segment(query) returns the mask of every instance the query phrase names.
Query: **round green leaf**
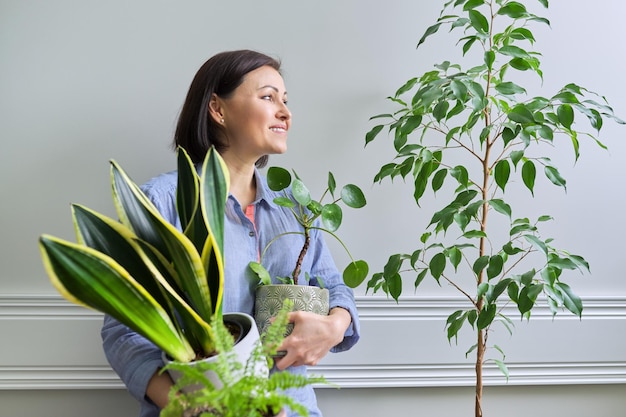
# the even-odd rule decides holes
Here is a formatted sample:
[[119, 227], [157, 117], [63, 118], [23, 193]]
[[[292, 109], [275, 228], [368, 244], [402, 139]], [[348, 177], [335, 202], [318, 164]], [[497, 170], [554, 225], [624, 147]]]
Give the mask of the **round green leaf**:
[[361, 189], [357, 185], [349, 184], [344, 186], [341, 192], [341, 198], [344, 203], [348, 206], [354, 208], [360, 208], [366, 205], [366, 199]]
[[336, 204], [332, 203], [324, 206], [321, 213], [322, 221], [325, 228], [332, 232], [337, 230], [341, 224], [342, 220], [342, 209]]
[[322, 206], [318, 201], [312, 200], [307, 206], [307, 207], [311, 212], [314, 216], [321, 214], [323, 208]]
[[291, 183], [291, 175], [289, 171], [281, 167], [270, 167], [267, 172], [267, 182], [270, 189], [274, 191], [280, 191], [288, 187]]
[[369, 271], [368, 265], [365, 261], [361, 260], [357, 260], [348, 264], [343, 273], [343, 278], [344, 282], [347, 286], [351, 288], [355, 288], [359, 286], [365, 279]]
[[292, 187], [292, 192], [294, 197], [297, 202], [303, 206], [307, 206], [312, 200], [311, 199], [310, 193], [305, 184], [297, 178], [293, 180]]

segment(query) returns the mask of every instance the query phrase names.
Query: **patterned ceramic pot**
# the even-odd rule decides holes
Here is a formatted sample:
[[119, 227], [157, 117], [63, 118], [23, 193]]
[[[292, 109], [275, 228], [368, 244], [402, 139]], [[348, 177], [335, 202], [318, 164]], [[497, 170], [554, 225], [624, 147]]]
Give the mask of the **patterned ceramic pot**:
[[[329, 311], [329, 294], [328, 290], [313, 286], [281, 284], [260, 285], [256, 290], [255, 311], [255, 319], [260, 332], [263, 333], [265, 329], [270, 323], [271, 318], [275, 316], [282, 307], [284, 300], [288, 299], [292, 300], [294, 304], [293, 311], [302, 311], [311, 312], [322, 315], [328, 315]], [[290, 334], [293, 329], [293, 325], [289, 324], [287, 330], [286, 335]]]

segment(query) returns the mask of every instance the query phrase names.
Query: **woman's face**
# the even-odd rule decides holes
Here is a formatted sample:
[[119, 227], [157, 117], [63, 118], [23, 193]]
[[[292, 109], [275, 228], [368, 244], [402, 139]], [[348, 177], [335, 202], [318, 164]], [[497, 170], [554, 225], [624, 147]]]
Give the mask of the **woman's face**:
[[231, 96], [225, 99], [217, 98], [220, 102], [221, 113], [227, 146], [223, 153], [242, 160], [253, 163], [262, 156], [270, 154], [280, 154], [285, 152], [287, 148], [287, 133], [291, 123], [291, 114], [287, 107], [287, 94], [282, 76], [274, 69], [268, 66], [264, 66], [250, 72], [244, 77], [244, 81], [235, 90]]

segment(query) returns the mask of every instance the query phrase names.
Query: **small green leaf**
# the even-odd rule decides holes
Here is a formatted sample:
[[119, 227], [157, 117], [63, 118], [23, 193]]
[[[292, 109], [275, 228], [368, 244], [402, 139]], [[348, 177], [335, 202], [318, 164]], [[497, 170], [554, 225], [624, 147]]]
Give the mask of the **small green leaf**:
[[566, 180], [561, 176], [559, 172], [555, 167], [551, 166], [546, 166], [544, 169], [545, 174], [548, 179], [554, 184], [558, 186], [562, 187], [566, 189]]
[[527, 160], [522, 167], [522, 177], [523, 181], [526, 186], [531, 192], [534, 196], [534, 187], [536, 176], [536, 169], [534, 164], [531, 160]]
[[451, 176], [457, 180], [460, 186], [464, 187], [468, 185], [469, 179], [469, 175], [467, 170], [464, 166], [460, 165], [458, 165], [451, 169], [450, 172]]
[[479, 257], [474, 263], [472, 267], [473, 270], [476, 275], [479, 275], [482, 270], [488, 265], [489, 261], [489, 256], [485, 255]]
[[335, 188], [336, 190], [336, 182], [333, 174], [331, 172], [328, 173], [328, 178], [327, 183], [328, 189], [332, 196], [334, 196]]
[[508, 369], [506, 365], [503, 361], [494, 359], [494, 361], [504, 376], [505, 376], [507, 380], [508, 382], [509, 377], [509, 373]]
[[[495, 60], [495, 55], [494, 51], [491, 50], [487, 50], [484, 54], [484, 61], [488, 69], [491, 70], [494, 62]], [[498, 89], [497, 85], [495, 89]]]
[[486, 271], [487, 272], [487, 276], [489, 280], [499, 275], [502, 271], [504, 262], [503, 263], [503, 258], [499, 255], [493, 255], [489, 260], [489, 264]]
[[496, 13], [500, 15], [505, 15], [515, 19], [521, 18], [527, 15], [526, 7], [522, 4], [518, 2], [512, 1], [500, 8]]
[[495, 85], [495, 89], [500, 93], [504, 95], [522, 94], [526, 93], [526, 90], [520, 86], [512, 82], [502, 82]]
[[526, 71], [532, 68], [532, 66], [529, 62], [529, 60], [522, 58], [514, 58], [509, 61], [509, 64], [511, 67], [520, 71]]
[[525, 124], [530, 124], [535, 122], [532, 112], [523, 104], [518, 104], [512, 108], [508, 114], [509, 119], [516, 123]]
[[295, 207], [295, 203], [290, 199], [286, 197], [277, 197], [273, 199], [274, 203], [280, 206], [284, 207], [291, 208]]
[[493, 321], [497, 312], [497, 308], [496, 304], [490, 304], [486, 305], [478, 315], [477, 326], [479, 330], [487, 328]]
[[506, 45], [502, 47], [501, 47], [499, 51], [501, 54], [509, 56], [516, 58], [520, 58], [525, 59], [530, 58], [530, 56], [527, 51], [523, 49], [513, 45]]
[[482, 33], [488, 33], [489, 29], [489, 23], [487, 18], [481, 13], [476, 10], [470, 10], [468, 13], [472, 26], [477, 32]]
[[367, 133], [365, 138], [365, 142], [366, 146], [368, 144], [375, 139], [375, 138], [380, 132], [384, 127], [384, 125], [376, 125]]
[[348, 206], [354, 208], [360, 208], [366, 205], [366, 199], [361, 189], [357, 186], [353, 184], [348, 184], [342, 188], [341, 195], [341, 200]]
[[572, 106], [568, 104], [563, 104], [558, 107], [557, 112], [558, 119], [561, 124], [568, 129], [571, 128], [574, 118], [574, 114]]
[[402, 264], [402, 258], [400, 254], [394, 254], [389, 257], [387, 262], [384, 267], [383, 274], [387, 277], [392, 276], [398, 273]]
[[301, 180], [297, 179], [293, 179], [292, 188], [292, 192], [295, 200], [302, 206], [306, 206], [312, 201], [310, 193], [308, 189]]
[[512, 151], [510, 154], [511, 161], [513, 162], [514, 167], [516, 167], [519, 161], [523, 158], [524, 154], [524, 152], [520, 150], [516, 150], [518, 151]]
[[415, 281], [414, 283], [414, 287], [417, 288], [423, 281], [428, 271], [428, 269], [423, 269], [417, 276]]
[[348, 287], [353, 288], [357, 287], [364, 281], [368, 274], [369, 270], [369, 266], [365, 261], [361, 260], [357, 260], [348, 264], [344, 270], [343, 274], [343, 278], [344, 282]]
[[447, 319], [447, 336], [449, 341], [457, 336], [458, 332], [462, 327], [467, 317], [467, 313], [463, 312], [462, 310], [458, 310], [451, 314]]
[[439, 122], [446, 117], [447, 112], [449, 108], [449, 102], [446, 100], [440, 100], [435, 106], [432, 111], [433, 116], [437, 122]]
[[436, 23], [438, 24], [433, 25], [428, 28], [427, 29], [422, 37], [419, 41], [417, 45], [418, 48], [425, 41], [427, 37], [437, 32], [439, 28], [441, 25], [441, 23]]
[[563, 296], [564, 302], [565, 307], [571, 312], [581, 318], [583, 309], [582, 301], [571, 289], [567, 284], [560, 282], [555, 285], [561, 290]]
[[452, 80], [450, 84], [450, 87], [452, 91], [455, 98], [460, 101], [463, 102], [466, 100], [468, 91], [466, 86], [465, 85], [465, 84], [460, 81], [456, 80]]
[[336, 231], [340, 227], [342, 220], [342, 210], [340, 206], [336, 204], [332, 203], [323, 206], [321, 214], [322, 223], [327, 230], [331, 232]]
[[501, 199], [491, 199], [493, 200], [489, 200], [489, 205], [494, 208], [498, 212], [508, 216], [510, 219], [512, 214], [511, 207]]
[[274, 191], [280, 191], [288, 187], [291, 183], [291, 175], [288, 170], [281, 167], [269, 167], [267, 173], [267, 182], [270, 189]]
[[485, 232], [484, 231], [476, 230], [471, 230], [464, 233], [463, 232], [463, 237], [468, 238], [466, 239], [480, 238], [484, 238], [487, 236]]
[[434, 256], [429, 263], [429, 268], [433, 277], [438, 281], [442, 274], [445, 269], [446, 263], [446, 258], [443, 253], [439, 253]]
[[253, 261], [249, 263], [249, 268], [258, 276], [260, 281], [262, 285], [270, 285], [271, 283], [271, 277], [269, 273], [265, 267], [261, 264]]
[[437, 171], [433, 177], [431, 184], [432, 188], [434, 192], [438, 191], [443, 185], [445, 179], [447, 175], [448, 171], [446, 168], [443, 168], [438, 171]]
[[504, 192], [505, 187], [509, 179], [511, 169], [508, 160], [504, 159], [498, 162], [495, 167], [494, 171], [494, 175], [496, 183]]
[[524, 235], [524, 238], [533, 246], [537, 249], [539, 250], [547, 256], [548, 254], [548, 250], [545, 244], [545, 243], [535, 236], [531, 235]]
[[400, 295], [402, 291], [402, 280], [399, 273], [389, 277], [385, 277], [386, 289], [389, 295], [391, 295], [394, 300], [398, 301]]
[[446, 254], [450, 260], [456, 271], [462, 259], [462, 252], [455, 246], [453, 246], [446, 251]]

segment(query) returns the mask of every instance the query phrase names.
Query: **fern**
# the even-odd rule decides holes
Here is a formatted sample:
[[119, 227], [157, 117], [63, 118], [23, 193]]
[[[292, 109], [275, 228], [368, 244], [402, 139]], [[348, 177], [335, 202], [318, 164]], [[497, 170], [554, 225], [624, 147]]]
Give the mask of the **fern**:
[[[234, 342], [233, 337], [222, 322], [214, 321], [214, 327], [217, 350], [221, 353], [214, 362], [198, 362], [192, 365], [173, 362], [167, 365], [164, 370], [172, 369], [181, 372], [182, 376], [176, 383], [170, 392], [168, 405], [162, 410], [161, 417], [262, 417], [276, 415], [282, 408], [288, 408], [303, 416], [308, 416], [308, 410], [283, 392], [290, 388], [299, 388], [318, 383], [327, 383], [323, 376], [298, 375], [287, 372], [274, 371], [268, 376], [260, 374], [257, 369], [259, 362], [266, 360], [269, 369], [273, 368], [275, 357], [284, 337], [292, 302], [287, 300], [273, 323], [262, 336], [262, 340], [255, 347], [251, 356], [244, 366], [239, 362], [233, 350]], [[208, 370], [215, 372], [223, 383], [223, 387], [217, 389], [205, 374]]]

